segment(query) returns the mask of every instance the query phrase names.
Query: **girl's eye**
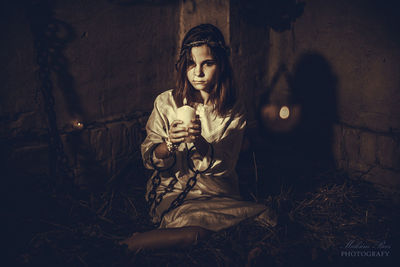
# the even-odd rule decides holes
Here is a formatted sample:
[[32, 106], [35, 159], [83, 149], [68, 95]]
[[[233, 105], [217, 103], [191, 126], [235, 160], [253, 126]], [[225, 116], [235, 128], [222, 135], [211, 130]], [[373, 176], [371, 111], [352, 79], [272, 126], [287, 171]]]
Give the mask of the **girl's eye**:
[[206, 66], [211, 66], [215, 65], [215, 61], [207, 61], [206, 64]]

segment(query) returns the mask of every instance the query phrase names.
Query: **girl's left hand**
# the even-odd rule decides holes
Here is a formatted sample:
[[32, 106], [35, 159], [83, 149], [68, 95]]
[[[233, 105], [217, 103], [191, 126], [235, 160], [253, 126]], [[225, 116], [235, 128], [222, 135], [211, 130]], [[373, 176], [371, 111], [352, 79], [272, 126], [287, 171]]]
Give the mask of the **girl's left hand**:
[[196, 115], [196, 118], [191, 120], [191, 122], [188, 126], [188, 131], [189, 137], [193, 142], [197, 140], [201, 135], [201, 122], [199, 116], [200, 115]]

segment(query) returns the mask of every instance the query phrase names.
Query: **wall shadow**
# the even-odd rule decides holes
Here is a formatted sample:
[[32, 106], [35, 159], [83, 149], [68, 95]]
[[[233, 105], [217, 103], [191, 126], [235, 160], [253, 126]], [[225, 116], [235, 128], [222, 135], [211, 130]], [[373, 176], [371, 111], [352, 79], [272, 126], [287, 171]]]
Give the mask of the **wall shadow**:
[[321, 55], [317, 53], [311, 52], [302, 55], [294, 67], [291, 83], [294, 101], [302, 105], [302, 119], [300, 124], [295, 133], [299, 147], [306, 149], [307, 153], [305, 155], [312, 160], [323, 162], [322, 167], [333, 161], [332, 148], [333, 137], [332, 128], [333, 124], [337, 119], [337, 77], [334, 73], [328, 61]]
[[[299, 57], [292, 71], [287, 74], [291, 106], [297, 107], [296, 114], [298, 121], [283, 131], [274, 131], [267, 127], [260, 114], [259, 119], [259, 131], [254, 143], [252, 144], [258, 158], [260, 168], [259, 191], [266, 195], [279, 193], [282, 188], [291, 188], [298, 192], [306, 192], [324, 181], [324, 174], [334, 169], [335, 163], [332, 149], [333, 139], [333, 124], [337, 119], [337, 104], [336, 95], [337, 79], [330, 64], [321, 54], [314, 52], [307, 52]], [[267, 105], [271, 89], [271, 87], [259, 98], [261, 102], [259, 106], [258, 115], [263, 105]], [[276, 71], [282, 73], [282, 67]], [[284, 125], [286, 120], [281, 120]], [[288, 118], [287, 123], [291, 123]]]

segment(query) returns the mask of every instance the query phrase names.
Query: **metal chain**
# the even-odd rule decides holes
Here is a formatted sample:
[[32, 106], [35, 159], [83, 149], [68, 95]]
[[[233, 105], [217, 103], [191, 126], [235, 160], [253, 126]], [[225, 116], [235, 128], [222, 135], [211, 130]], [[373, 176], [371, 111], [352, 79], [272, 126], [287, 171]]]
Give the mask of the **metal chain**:
[[[161, 215], [159, 221], [154, 225], [157, 227], [160, 225], [162, 220], [167, 213], [178, 207], [183, 204], [184, 200], [186, 199], [187, 195], [196, 184], [197, 182], [197, 175], [205, 172], [209, 170], [212, 166], [214, 162], [214, 148], [210, 143], [211, 151], [211, 159], [210, 163], [206, 169], [202, 171], [196, 170], [191, 162], [192, 151], [195, 146], [192, 146], [187, 153], [187, 160], [189, 168], [194, 172], [194, 175], [187, 181], [185, 189], [172, 201], [168, 209], [164, 210]], [[152, 165], [157, 169], [157, 174], [153, 178], [152, 183], [153, 187], [148, 196], [148, 202], [150, 207], [154, 204], [153, 208], [151, 209], [151, 213], [154, 215], [157, 206], [161, 203], [164, 196], [168, 193], [173, 191], [175, 185], [178, 181], [175, 174], [173, 174], [174, 178], [160, 195], [156, 197], [156, 191], [161, 182], [160, 172], [158, 167], [156, 167], [152, 159], [152, 154], [156, 146], [154, 146], [150, 152], [150, 157]], [[175, 163], [169, 168], [166, 170], [170, 171], [176, 162], [176, 155], [174, 154]]]
[[197, 172], [187, 181], [185, 189], [178, 195], [176, 199], [172, 201], [168, 209], [164, 210], [161, 215], [159, 221], [156, 225], [157, 225], [157, 228], [161, 223], [161, 222], [165, 215], [174, 209], [182, 205], [187, 195], [194, 186], [196, 185], [197, 181], [197, 176], [199, 172]]
[[157, 194], [156, 191], [161, 182], [161, 179], [159, 175], [159, 173], [157, 170], [157, 174], [153, 177], [152, 182], [152, 186], [153, 186], [151, 191], [149, 192], [147, 197], [148, 201], [148, 205], [151, 207], [156, 198]]
[[165, 194], [172, 192], [176, 183], [178, 182], [178, 180], [174, 174], [174, 177], [170, 182], [163, 192], [157, 196], [154, 203], [155, 207], [153, 208], [156, 208], [161, 202]]
[[40, 83], [40, 91], [42, 94], [44, 102], [44, 109], [47, 115], [48, 125], [49, 153], [49, 161], [50, 175], [59, 179], [58, 181], [59, 185], [67, 183], [72, 185], [74, 174], [70, 167], [68, 158], [64, 151], [64, 147], [57, 127], [57, 119], [55, 109], [55, 100], [52, 92], [53, 90], [53, 84], [51, 80], [51, 64], [54, 60], [54, 57], [59, 49], [59, 39], [57, 29], [59, 28], [56, 21], [50, 16], [41, 16], [42, 8], [47, 8], [47, 6], [44, 7], [37, 3], [33, 3], [31, 9], [30, 20], [36, 52], [36, 60], [38, 67], [37, 75]]
[[[157, 189], [161, 182], [160, 172], [158, 170], [156, 174], [153, 178], [152, 183], [153, 187], [152, 188], [148, 195], [148, 204], [152, 209], [153, 216], [154, 214], [155, 210], [159, 205], [161, 203], [164, 196], [166, 194], [173, 191], [175, 185], [178, 181], [178, 180], [174, 174], [174, 180], [173, 178], [162, 193], [160, 193], [157, 197]], [[153, 207], [152, 206], [154, 203]]]
[[154, 215], [155, 208], [161, 203], [163, 196], [167, 193], [172, 191], [177, 181], [177, 178], [173, 179], [169, 184], [165, 190], [166, 192], [161, 193], [157, 198], [157, 189], [161, 182], [161, 178], [160, 174], [163, 172], [169, 171], [175, 166], [176, 162], [176, 155], [174, 152], [173, 157], [174, 161], [172, 165], [166, 168], [161, 168], [156, 166], [153, 160], [153, 155], [154, 151], [157, 147], [160, 144], [156, 144], [150, 149], [150, 153], [149, 151], [151, 165], [156, 169], [156, 173], [152, 180], [152, 189], [149, 193], [147, 197], [148, 199], [148, 204], [150, 208], [154, 205], [152, 212]]

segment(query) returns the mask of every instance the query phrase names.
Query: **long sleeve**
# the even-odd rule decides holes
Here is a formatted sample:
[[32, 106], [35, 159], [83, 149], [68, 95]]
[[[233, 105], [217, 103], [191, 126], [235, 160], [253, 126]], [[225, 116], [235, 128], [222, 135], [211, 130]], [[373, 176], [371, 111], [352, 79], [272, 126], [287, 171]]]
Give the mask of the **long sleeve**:
[[241, 147], [244, 132], [246, 124], [246, 121], [243, 115], [237, 115], [226, 123], [220, 133], [220, 136], [214, 140], [209, 140], [212, 147], [209, 148], [207, 153], [202, 160], [199, 155], [195, 155], [194, 159], [194, 164], [197, 169], [202, 170], [206, 169], [213, 159], [212, 167], [204, 174], [214, 176], [227, 176], [233, 173], [237, 162]]
[[141, 146], [142, 159], [146, 168], [151, 169], [155, 168], [152, 166], [150, 157], [152, 157], [154, 164], [158, 167], [171, 166], [173, 159], [171, 157], [164, 159], [159, 159], [151, 152], [154, 147], [163, 142], [168, 138], [169, 123], [167, 118], [161, 111], [162, 104], [162, 100], [159, 95], [154, 102], [154, 107], [146, 125], [146, 129], [147, 135], [144, 141]]
[[[210, 145], [208, 151], [204, 157], [194, 150], [193, 143], [182, 143], [176, 152], [176, 162], [173, 168], [166, 172], [160, 172], [160, 184], [155, 188], [152, 177], [147, 181], [147, 201], [150, 192], [155, 189], [157, 196], [162, 196], [162, 200], [158, 206], [154, 205], [151, 214], [155, 223], [161, 219], [160, 228], [167, 228], [191, 226], [199, 226], [209, 230], [216, 231], [230, 227], [245, 219], [256, 216], [268, 210], [265, 205], [242, 201], [240, 195], [237, 175], [235, 171], [235, 167], [239, 156], [243, 135], [246, 125], [244, 114], [239, 107], [226, 116], [219, 116], [211, 106], [199, 104], [195, 106], [197, 114], [200, 115], [202, 135]], [[141, 146], [141, 150], [144, 163], [147, 168], [152, 169], [151, 158], [155, 165], [161, 167], [167, 167], [172, 165], [174, 158], [158, 159], [151, 153], [152, 148], [165, 140], [168, 136], [169, 126], [172, 121], [176, 119], [176, 112], [177, 108], [171, 89], [157, 96], [153, 109], [146, 126], [147, 136]], [[175, 199], [181, 196], [186, 191], [183, 203], [161, 217]], [[191, 170], [193, 165], [197, 171], [204, 171], [208, 166], [212, 166], [204, 172], [193, 174]], [[196, 181], [191, 189], [187, 193], [188, 184], [192, 184]], [[194, 162], [188, 162], [188, 158]], [[153, 177], [158, 173], [154, 172]], [[267, 216], [266, 221], [271, 217]]]

